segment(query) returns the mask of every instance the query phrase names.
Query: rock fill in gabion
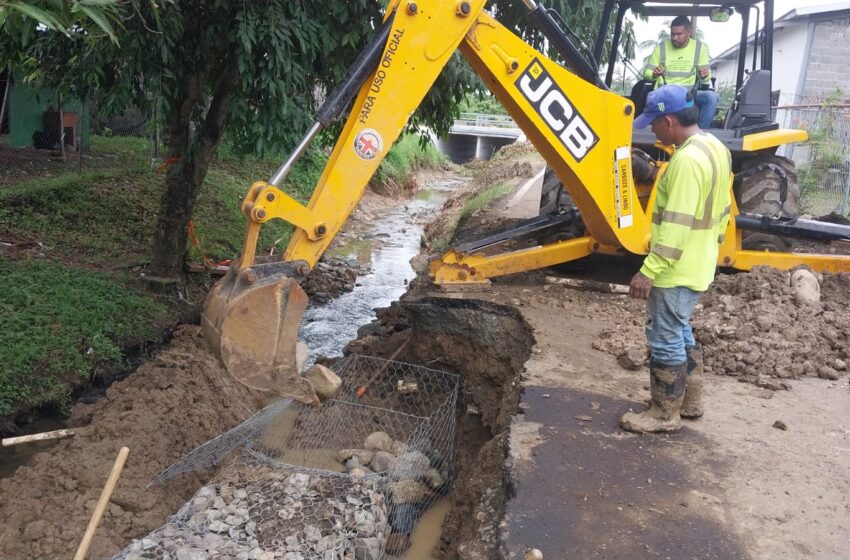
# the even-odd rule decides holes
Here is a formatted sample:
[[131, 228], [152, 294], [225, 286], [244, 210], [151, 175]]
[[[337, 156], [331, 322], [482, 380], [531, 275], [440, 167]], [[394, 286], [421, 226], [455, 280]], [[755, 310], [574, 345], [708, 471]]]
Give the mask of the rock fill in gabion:
[[344, 383], [337, 396], [318, 409], [289, 400], [275, 402], [232, 430], [199, 447], [155, 478], [154, 484], [180, 474], [224, 464], [212, 481], [201, 488], [164, 526], [129, 545], [115, 557], [122, 560], [160, 559], [191, 560], [216, 557], [238, 560], [377, 560], [405, 553], [416, 520], [449, 489], [452, 462], [457, 376], [419, 366], [351, 355], [334, 368]]

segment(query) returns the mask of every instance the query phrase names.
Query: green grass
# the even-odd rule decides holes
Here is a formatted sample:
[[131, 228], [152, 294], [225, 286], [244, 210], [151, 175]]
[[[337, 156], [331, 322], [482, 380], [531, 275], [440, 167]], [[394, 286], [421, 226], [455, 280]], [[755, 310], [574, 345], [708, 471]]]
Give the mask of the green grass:
[[100, 273], [73, 268], [57, 263], [41, 260], [11, 261], [0, 257], [0, 283], [3, 287], [3, 297], [0, 303], [0, 416], [5, 416], [29, 407], [55, 402], [66, 404], [73, 388], [85, 383], [97, 372], [119, 368], [122, 361], [122, 346], [158, 339], [166, 317], [165, 306], [146, 295], [135, 291]]
[[513, 188], [509, 183], [501, 182], [492, 185], [478, 193], [466, 201], [460, 213], [460, 218], [459, 225], [469, 217], [482, 208], [488, 207], [491, 202], [511, 192]]
[[373, 184], [391, 183], [402, 184], [413, 172], [425, 168], [438, 168], [449, 160], [431, 144], [427, 144], [423, 147], [420, 143], [420, 137], [415, 134], [406, 134], [400, 138], [387, 154], [373, 178]]
[[[163, 177], [149, 167], [132, 142], [118, 142], [118, 150], [129, 150], [126, 157], [116, 158], [115, 167], [88, 171], [78, 174], [73, 172], [46, 179], [36, 179], [16, 184], [0, 192], [0, 226], [41, 242], [50, 256], [90, 266], [149, 262], [152, 238], [164, 185]], [[193, 219], [206, 254], [217, 260], [233, 257], [241, 247], [246, 221], [240, 210], [240, 202], [253, 181], [268, 179], [278, 163], [251, 159], [240, 161], [228, 160], [213, 162], [193, 211]], [[320, 174], [326, 158], [318, 153], [305, 156], [292, 172], [284, 189], [298, 200], [306, 202]], [[262, 227], [259, 247], [267, 250], [273, 245], [286, 245], [293, 228], [278, 219]]]
[[[197, 236], [206, 255], [216, 261], [233, 257], [240, 251], [246, 228], [246, 220], [240, 209], [241, 202], [253, 182], [257, 180], [268, 180], [280, 163], [266, 160], [243, 159], [222, 161], [210, 169], [193, 213]], [[318, 152], [308, 152], [293, 169], [284, 184], [283, 190], [303, 204], [307, 203], [328, 158]], [[293, 226], [281, 220], [272, 220], [262, 225], [257, 250], [267, 253], [273, 246], [277, 254], [285, 248], [293, 232]], [[193, 246], [190, 250], [190, 256], [197, 261], [201, 260], [198, 250]]]
[[137, 158], [144, 158], [149, 157], [151, 143], [147, 138], [127, 136], [114, 136], [92, 135], [90, 149], [95, 154], [110, 154], [114, 156], [119, 156]]
[[[149, 143], [142, 138], [92, 137], [92, 164], [80, 174], [72, 171], [50, 178], [39, 177], [11, 185], [0, 191], [0, 229], [42, 244], [43, 259], [0, 257], [0, 285], [4, 286], [0, 306], [0, 418], [45, 403], [67, 404], [72, 391], [97, 375], [120, 367], [124, 348], [159, 339], [162, 330], [177, 319], [178, 309], [160, 296], [140, 291], [131, 284], [131, 276], [98, 272], [148, 262], [165, 178], [150, 167]], [[234, 158], [225, 151], [211, 166], [195, 205], [192, 218], [204, 253], [215, 261], [236, 256], [240, 250], [247, 222], [240, 210], [241, 200], [255, 180], [267, 180], [281, 162], [254, 158]], [[416, 169], [442, 165], [444, 158], [432, 148], [421, 149], [416, 136], [405, 136], [391, 149], [380, 170], [386, 180], [402, 182]], [[301, 203], [307, 202], [328, 159], [318, 150], [307, 153], [289, 175], [283, 189]], [[258, 251], [267, 252], [272, 246], [279, 252], [285, 248], [294, 228], [279, 219], [262, 226]], [[199, 250], [190, 247], [190, 259], [201, 262]]]
[[142, 166], [125, 164], [119, 168], [88, 171], [82, 174], [66, 173], [53, 178], [33, 180], [15, 185], [0, 192], [0, 225], [41, 242], [51, 256], [93, 265], [116, 259], [143, 259], [148, 250], [150, 232], [155, 219], [161, 186], [151, 171]]
[[[107, 275], [90, 269], [108, 269], [123, 265], [148, 262], [165, 178], [150, 167], [147, 141], [137, 139], [93, 137], [97, 168], [17, 183], [0, 190], [0, 229], [43, 244], [44, 260], [0, 258], [0, 285], [4, 286], [0, 306], [0, 418], [45, 403], [67, 404], [73, 390], [97, 375], [121, 367], [123, 349], [159, 339], [163, 330], [176, 321], [179, 309], [159, 296], [139, 290], [130, 283], [129, 276]], [[216, 259], [232, 258], [240, 250], [246, 221], [240, 210], [240, 201], [254, 180], [267, 180], [279, 163], [254, 159], [235, 160], [227, 158], [213, 162], [192, 215], [206, 253]], [[307, 155], [293, 171], [283, 189], [299, 200], [306, 203], [327, 158], [318, 152]], [[259, 245], [262, 250], [286, 244], [293, 228], [279, 220], [263, 226]], [[200, 262], [196, 249], [190, 257]]]

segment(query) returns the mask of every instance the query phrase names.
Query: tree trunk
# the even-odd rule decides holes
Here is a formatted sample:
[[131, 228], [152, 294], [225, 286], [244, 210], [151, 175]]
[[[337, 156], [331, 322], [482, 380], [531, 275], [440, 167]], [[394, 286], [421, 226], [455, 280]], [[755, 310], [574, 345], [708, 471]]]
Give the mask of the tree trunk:
[[171, 136], [170, 157], [179, 157], [179, 161], [168, 168], [166, 179], [166, 188], [161, 201], [159, 218], [155, 232], [151, 271], [154, 276], [166, 278], [179, 278], [183, 272], [187, 250], [188, 223], [197, 197], [227, 123], [233, 91], [239, 77], [234, 57], [228, 57], [217, 70], [217, 75], [208, 109], [193, 140], [190, 134], [191, 115], [195, 106], [203, 100], [205, 75], [194, 75], [187, 77], [184, 93], [169, 122]]

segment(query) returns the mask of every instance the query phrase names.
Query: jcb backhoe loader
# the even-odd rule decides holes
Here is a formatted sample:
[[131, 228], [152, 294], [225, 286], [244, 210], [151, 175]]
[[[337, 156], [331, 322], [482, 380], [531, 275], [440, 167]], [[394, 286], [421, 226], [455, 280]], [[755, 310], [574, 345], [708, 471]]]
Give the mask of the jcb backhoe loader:
[[[516, 235], [516, 231], [453, 249], [432, 264], [431, 273], [436, 284], [487, 282], [489, 278], [559, 264], [595, 253], [648, 253], [655, 173], [645, 173], [647, 167], [663, 168], [665, 162], [641, 163], [641, 172], [633, 175], [631, 130], [636, 108], [631, 100], [608, 90], [592, 62], [577, 49], [553, 14], [532, 0], [523, 0], [533, 21], [562, 58], [566, 68], [532, 48], [483, 9], [486, 0], [393, 0], [388, 6], [384, 23], [351, 68], [347, 78], [318, 111], [315, 124], [270, 181], [253, 183], [241, 207], [249, 222], [241, 258], [209, 294], [201, 322], [209, 343], [232, 375], [250, 387], [308, 399], [312, 391], [295, 369], [294, 349], [301, 318], [308, 300], [298, 283], [315, 265], [358, 202], [371, 176], [449, 59], [458, 48], [559, 177], [578, 209], [567, 216], [541, 216], [537, 222], [581, 220], [586, 234], [580, 237], [500, 254], [481, 254], [480, 249]], [[748, 251], [741, 246], [741, 226], [788, 235], [806, 234], [832, 239], [850, 239], [850, 228], [802, 220], [777, 222], [771, 217], [741, 215], [735, 207], [720, 253], [718, 265], [746, 270], [761, 264], [784, 269], [804, 263], [819, 271], [850, 270], [850, 258], [840, 256]], [[342, 113], [358, 90], [342, 133], [307, 206], [298, 203], [277, 187], [318, 132]], [[296, 231], [282, 258], [260, 259], [255, 254], [259, 228], [266, 221], [278, 218], [294, 224]], [[785, 136], [805, 140], [805, 133], [781, 131]], [[542, 224], [522, 224], [524, 234]]]

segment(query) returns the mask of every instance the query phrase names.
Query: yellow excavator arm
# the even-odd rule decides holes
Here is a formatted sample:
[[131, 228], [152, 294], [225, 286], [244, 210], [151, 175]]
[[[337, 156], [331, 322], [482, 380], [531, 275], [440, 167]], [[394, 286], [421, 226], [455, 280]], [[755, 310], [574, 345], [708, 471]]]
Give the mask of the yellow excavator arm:
[[[651, 196], [640, 198], [632, 174], [631, 143], [634, 106], [630, 100], [607, 90], [547, 11], [530, 0], [523, 0], [541, 29], [570, 66], [569, 70], [538, 52], [484, 11], [485, 0], [396, 0], [389, 5], [383, 26], [355, 63], [346, 82], [328, 98], [311, 130], [270, 182], [254, 182], [241, 208], [249, 220], [242, 256], [209, 295], [201, 321], [210, 344], [233, 376], [251, 387], [311, 400], [311, 391], [295, 370], [295, 341], [307, 299], [298, 283], [315, 265], [359, 201], [371, 177], [446, 64], [458, 49], [555, 171], [579, 209], [588, 236], [494, 256], [450, 252], [431, 266], [437, 283], [480, 282], [491, 277], [548, 266], [599, 252], [645, 254], [649, 249]], [[315, 135], [341, 112], [358, 89], [349, 116], [311, 198], [305, 207], [290, 197], [277, 186]], [[761, 263], [787, 268], [804, 262], [820, 269], [850, 269], [849, 260], [833, 257], [743, 252], [733, 219], [721, 255], [721, 264], [748, 268]], [[285, 219], [297, 228], [281, 260], [254, 258], [260, 224], [272, 219]]]

